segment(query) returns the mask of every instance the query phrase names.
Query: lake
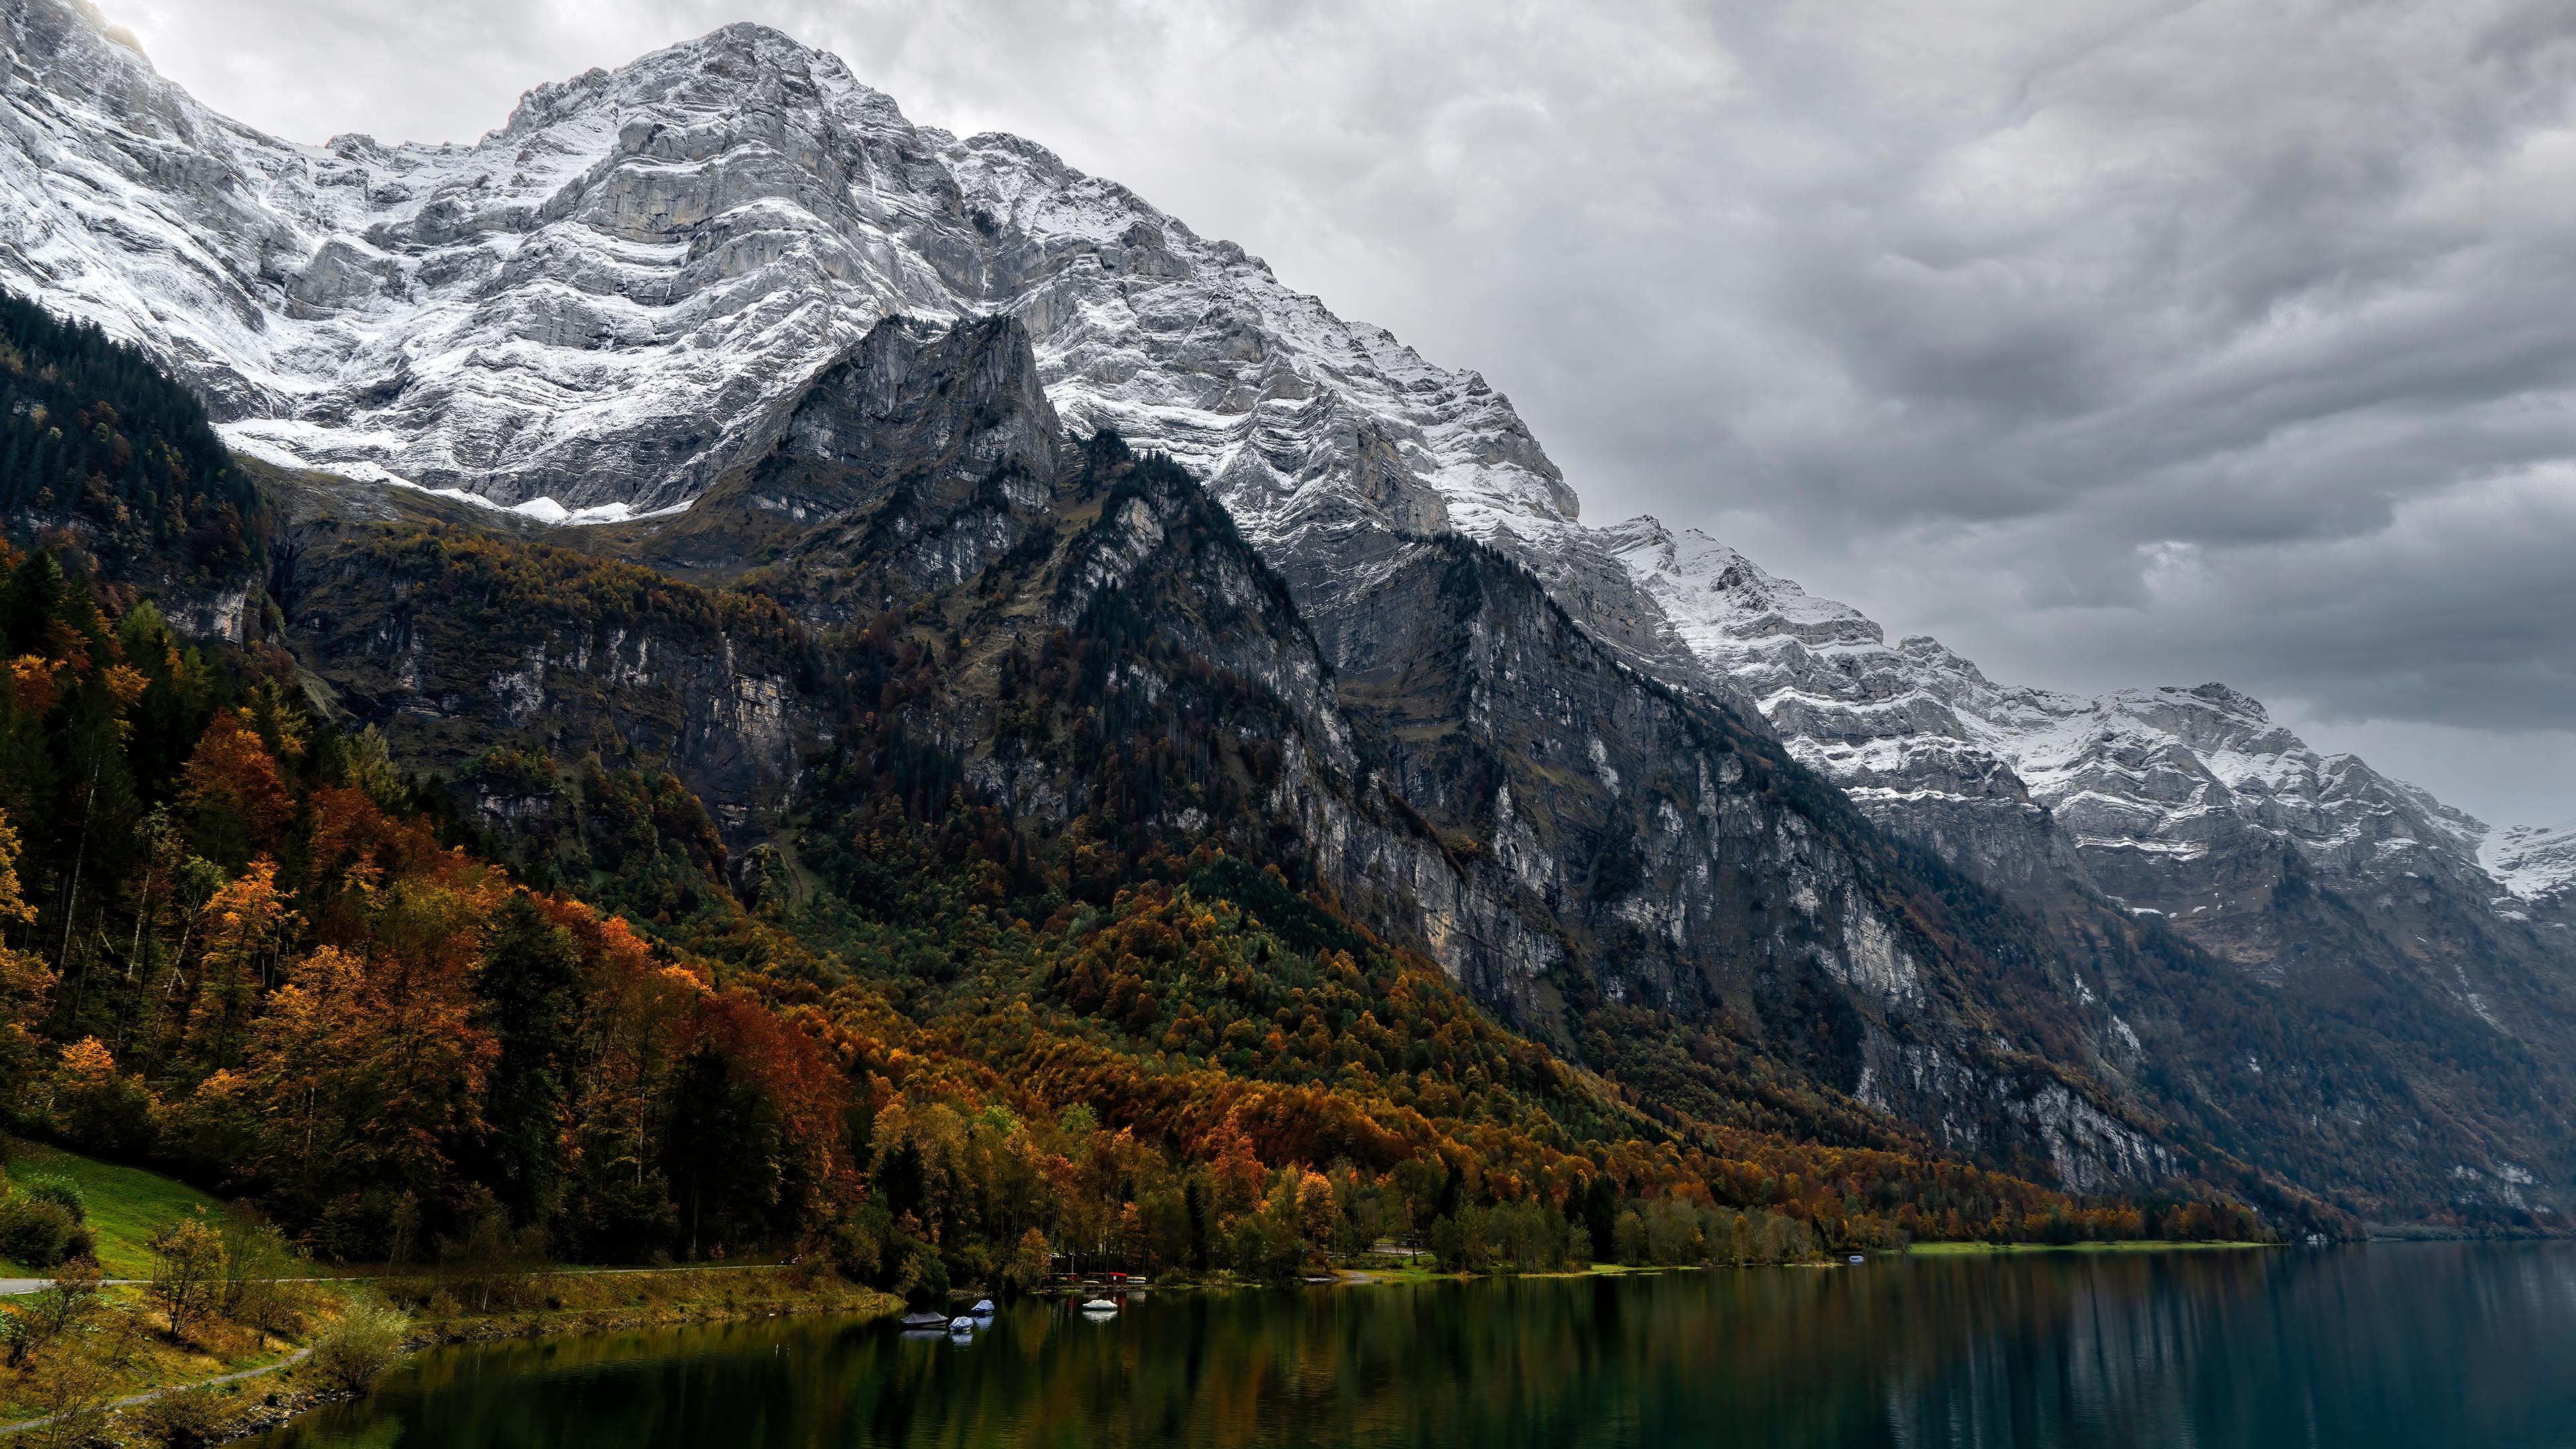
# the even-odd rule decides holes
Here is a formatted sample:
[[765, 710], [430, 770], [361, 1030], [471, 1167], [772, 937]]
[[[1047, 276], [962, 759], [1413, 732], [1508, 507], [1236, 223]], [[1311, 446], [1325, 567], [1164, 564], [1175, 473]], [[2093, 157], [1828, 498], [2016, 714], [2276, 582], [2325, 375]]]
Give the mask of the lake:
[[271, 1449], [577, 1449], [1115, 1445], [1141, 1449], [1249, 1446], [1849, 1446], [2407, 1446], [2576, 1446], [2576, 1244], [2421, 1244], [2305, 1250], [1891, 1258], [1850, 1267], [1150, 1294], [1109, 1319], [1088, 1319], [1059, 1298], [1014, 1301], [972, 1342], [900, 1334], [889, 1324], [792, 1319], [435, 1351], [394, 1372], [367, 1401], [325, 1409], [257, 1442]]

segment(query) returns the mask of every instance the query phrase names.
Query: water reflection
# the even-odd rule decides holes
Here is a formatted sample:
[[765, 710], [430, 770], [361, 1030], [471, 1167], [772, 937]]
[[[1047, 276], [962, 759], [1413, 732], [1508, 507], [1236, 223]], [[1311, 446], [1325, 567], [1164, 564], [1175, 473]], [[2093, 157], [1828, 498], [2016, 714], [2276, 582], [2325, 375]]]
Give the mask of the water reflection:
[[1887, 1261], [1864, 1267], [1152, 1296], [1109, 1318], [1085, 1317], [1063, 1302], [1012, 1305], [971, 1341], [899, 1335], [889, 1327], [783, 1321], [437, 1353], [397, 1377], [369, 1402], [324, 1412], [266, 1441], [272, 1448], [723, 1445], [728, 1449], [1090, 1445], [1263, 1449], [1273, 1446], [1924, 1446], [2576, 1446], [2576, 1247], [2439, 1245], [2299, 1252]]

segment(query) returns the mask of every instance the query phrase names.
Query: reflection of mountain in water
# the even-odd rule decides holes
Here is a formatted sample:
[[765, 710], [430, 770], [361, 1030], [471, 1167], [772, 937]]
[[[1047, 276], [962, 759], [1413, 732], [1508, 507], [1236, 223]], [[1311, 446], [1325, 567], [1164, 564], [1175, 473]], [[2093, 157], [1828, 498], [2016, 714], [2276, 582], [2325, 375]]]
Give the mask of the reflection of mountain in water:
[[593, 1446], [1056, 1445], [1269, 1449], [1274, 1446], [1641, 1446], [1712, 1442], [1799, 1446], [2268, 1445], [2406, 1446], [2556, 1444], [2576, 1418], [2576, 1247], [2443, 1245], [2305, 1252], [2154, 1253], [1900, 1260], [1852, 1270], [1773, 1270], [1149, 1296], [1108, 1321], [1085, 1321], [1065, 1300], [1017, 1300], [972, 1344], [901, 1340], [889, 1325], [753, 1324], [436, 1353], [371, 1400], [330, 1411], [269, 1442], [273, 1449], [388, 1443]]

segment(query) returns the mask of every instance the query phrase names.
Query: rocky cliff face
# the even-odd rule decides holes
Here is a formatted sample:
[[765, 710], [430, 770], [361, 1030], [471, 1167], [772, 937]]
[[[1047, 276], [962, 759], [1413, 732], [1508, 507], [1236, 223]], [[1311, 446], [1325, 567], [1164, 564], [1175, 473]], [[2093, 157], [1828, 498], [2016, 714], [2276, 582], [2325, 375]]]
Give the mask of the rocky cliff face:
[[[642, 569], [489, 535], [452, 512], [444, 520], [318, 479], [289, 491], [297, 589], [281, 638], [330, 689], [347, 716], [384, 729], [407, 761], [457, 775], [492, 746], [527, 746], [573, 766], [594, 755], [611, 765], [673, 771], [691, 784], [734, 840], [757, 838], [791, 797], [805, 757], [831, 740], [828, 715], [813, 695], [810, 640], [774, 603], [687, 592]], [[498, 797], [469, 802], [506, 827], [513, 804]]]
[[[1511, 558], [1453, 537], [1404, 541], [1320, 635], [1222, 507], [1180, 468], [1101, 435], [1078, 445], [1059, 436], [1025, 330], [1008, 318], [936, 331], [889, 319], [794, 401], [769, 453], [730, 473], [686, 516], [564, 535], [596, 552], [365, 518], [368, 503], [461, 513], [454, 504], [320, 483], [298, 494], [299, 589], [286, 637], [350, 710], [386, 725], [404, 755], [461, 764], [485, 744], [674, 772], [708, 802], [734, 850], [790, 836], [846, 771], [918, 756], [1045, 837], [1088, 820], [1285, 864], [1376, 929], [1421, 950], [1530, 1032], [1579, 1058], [1613, 1023], [1652, 1022], [1731, 1060], [1734, 1076], [1677, 1063], [1713, 1104], [1766, 1080], [1813, 1131], [1923, 1144], [2047, 1174], [2085, 1191], [2155, 1184], [2187, 1170], [2148, 1117], [2042, 1046], [2076, 1029], [2040, 973], [2008, 969], [1997, 951], [2031, 952], [2026, 930], [1928, 931], [1907, 899], [1931, 889], [1844, 803], [1739, 716], [1651, 679], [1577, 623]], [[695, 558], [694, 571], [758, 591], [696, 589], [597, 554]], [[518, 803], [503, 793], [472, 803], [505, 830]]]
[[[2101, 1060], [2116, 1064], [2135, 1021], [2158, 1017], [2177, 1026], [2165, 1050], [2190, 1053], [2238, 1035], [2236, 1013], [2257, 1012], [2320, 1058], [2379, 1061], [2391, 1075], [2376, 1087], [2307, 1066], [2298, 1111], [2354, 1158], [2372, 1155], [2371, 1133], [2394, 1133], [2462, 1202], [2530, 1202], [2529, 1193], [2494, 1194], [2537, 1160], [2565, 1163], [2566, 1080], [2554, 1063], [2575, 1047], [2576, 947], [2565, 921], [2566, 841], [2548, 831], [2497, 832], [2351, 756], [2325, 756], [2270, 719], [2260, 703], [2223, 685], [2120, 691], [2091, 699], [1998, 684], [1933, 639], [1887, 640], [1880, 626], [1844, 604], [1815, 598], [1716, 541], [1640, 519], [1604, 532], [1614, 551], [1703, 659], [1742, 685], [1795, 756], [1835, 782], [1875, 821], [2061, 918], [2061, 942], [2081, 960], [2094, 950], [2094, 928], [2073, 922], [2089, 899], [2161, 928], [2279, 988], [2238, 1006], [2117, 1000], [2134, 975], [2105, 969], [2117, 1021]], [[2243, 1092], [2282, 1111], [2281, 1078], [2302, 1073], [2248, 1052], [2232, 1069], [2210, 1062], [2184, 1072], [2217, 1102]], [[2460, 1053], [2476, 1055], [2489, 1098], [2463, 1109], [2454, 1070]], [[2174, 1070], [2139, 1052], [2121, 1076]], [[2388, 1019], [2367, 1024], [2354, 1005], [2368, 1000]]]
[[[2168, 1152], [2137, 1125], [2146, 1115], [2102, 1089], [2068, 1045], [2086, 1029], [2028, 922], [1920, 854], [1897, 850], [1757, 726], [1707, 696], [1666, 686], [1632, 665], [1555, 603], [1536, 577], [1500, 553], [1450, 537], [1404, 544], [1365, 594], [1317, 621], [1318, 637], [1339, 672], [1341, 701], [1367, 735], [1384, 742], [1392, 785], [1481, 868], [1488, 859], [1526, 915], [1564, 941], [1561, 955], [1473, 985], [1543, 1034], [1571, 1040], [1635, 1012], [1729, 1040], [1819, 1086], [1914, 1124], [1947, 1150], [2048, 1163], [2062, 1183], [2150, 1183], [2176, 1170]], [[1955, 889], [1990, 915], [1966, 929], [1925, 903]]]

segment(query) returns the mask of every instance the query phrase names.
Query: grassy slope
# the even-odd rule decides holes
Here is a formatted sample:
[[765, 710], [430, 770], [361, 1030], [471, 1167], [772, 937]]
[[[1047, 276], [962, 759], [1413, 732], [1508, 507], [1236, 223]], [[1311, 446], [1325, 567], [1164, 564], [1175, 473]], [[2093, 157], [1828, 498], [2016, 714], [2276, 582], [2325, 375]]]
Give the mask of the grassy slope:
[[[152, 1265], [146, 1242], [157, 1227], [200, 1211], [219, 1219], [224, 1207], [218, 1200], [184, 1184], [142, 1169], [115, 1165], [41, 1145], [21, 1143], [6, 1171], [13, 1183], [35, 1173], [59, 1176], [76, 1184], [85, 1198], [87, 1220], [97, 1235], [97, 1258], [110, 1277], [125, 1278], [149, 1277]], [[42, 1276], [43, 1269], [28, 1269], [30, 1276]]]

